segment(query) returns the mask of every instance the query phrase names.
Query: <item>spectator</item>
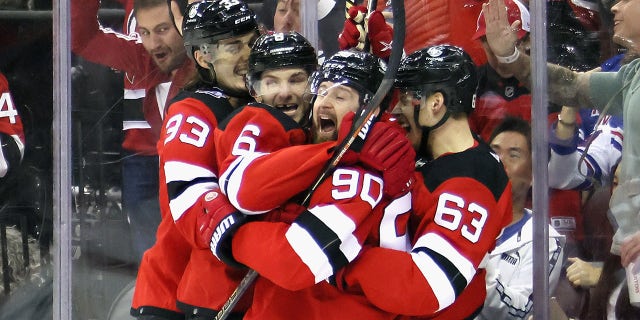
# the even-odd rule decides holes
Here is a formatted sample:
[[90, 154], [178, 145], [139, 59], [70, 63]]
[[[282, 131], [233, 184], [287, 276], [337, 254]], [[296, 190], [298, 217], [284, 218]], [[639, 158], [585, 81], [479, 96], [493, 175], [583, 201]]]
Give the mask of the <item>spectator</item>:
[[[319, 45], [318, 52], [319, 62], [322, 63], [325, 58], [330, 56], [338, 51], [338, 44], [336, 40], [340, 31], [344, 17], [345, 0], [317, 0], [317, 12]], [[286, 32], [291, 31], [302, 32], [300, 5], [300, 0], [268, 0], [262, 2], [262, 9], [259, 15], [264, 26], [268, 29], [277, 32]], [[308, 2], [313, 4], [313, 1]]]
[[[640, 162], [640, 155], [635, 145], [638, 138], [632, 124], [637, 115], [633, 106], [638, 94], [633, 89], [637, 82], [636, 69], [640, 60], [636, 59], [621, 67], [618, 72], [575, 72], [553, 64], [547, 66], [550, 84], [549, 98], [555, 103], [562, 105], [595, 108], [605, 113], [611, 107], [614, 113], [623, 113], [623, 121], [627, 123], [626, 136], [623, 142], [619, 185], [613, 192], [610, 204], [611, 215], [615, 222], [615, 231], [611, 248], [612, 254], [621, 254], [621, 246], [624, 240], [640, 230], [640, 226], [637, 222], [640, 211], [637, 191]], [[514, 48], [516, 37], [512, 30], [517, 27], [519, 22], [510, 25], [506, 19], [504, 3], [500, 0], [490, 0], [486, 7], [487, 37], [489, 45], [501, 64], [527, 85], [531, 84], [531, 74], [530, 57]], [[640, 8], [640, 3], [633, 1], [619, 1], [611, 9], [615, 17], [614, 40], [637, 53], [637, 44], [640, 39], [633, 29], [638, 24], [635, 14]], [[632, 259], [622, 260], [623, 267]]]
[[[513, 116], [521, 118], [527, 121], [531, 121], [531, 92], [510, 71], [500, 66], [487, 42], [486, 33], [486, 25], [484, 21], [484, 10], [478, 17], [478, 24], [473, 38], [481, 43], [487, 57], [487, 63], [479, 67], [480, 79], [476, 109], [470, 117], [471, 129], [487, 142], [498, 123], [508, 116]], [[552, 187], [549, 192], [550, 218], [552, 222], [562, 222], [562, 230], [556, 229], [567, 237], [567, 242], [571, 244], [574, 249], [569, 250], [565, 247], [565, 255], [569, 252], [576, 252], [580, 257], [584, 257], [582, 243], [584, 236], [584, 229], [581, 211], [581, 203], [580, 192], [575, 190], [559, 190]], [[507, 19], [511, 22], [522, 21], [516, 33], [518, 48], [524, 52], [529, 52], [530, 44], [529, 24], [530, 18], [527, 8], [518, 0], [505, 0]], [[526, 202], [531, 203], [531, 197]]]
[[[532, 211], [525, 207], [529, 194], [533, 177], [532, 172], [531, 130], [528, 122], [520, 118], [508, 117], [497, 125], [490, 138], [490, 145], [499, 157], [504, 166], [512, 185], [513, 195], [513, 220], [504, 230], [498, 239], [496, 246], [489, 254], [489, 260], [486, 266], [487, 274], [487, 297], [481, 313], [478, 319], [509, 319], [518, 318], [523, 319], [532, 312], [533, 302], [533, 230]], [[550, 225], [549, 230], [549, 291], [553, 292], [558, 283], [563, 259], [563, 247], [564, 238]]]
[[[406, 36], [404, 49], [407, 55], [429, 46], [441, 44], [450, 44], [463, 48], [472, 58], [476, 66], [486, 63], [487, 59], [482, 47], [474, 40], [469, 37], [469, 32], [475, 25], [482, 8], [483, 1], [478, 0], [451, 1], [447, 0], [420, 0], [416, 1], [405, 1], [406, 34], [412, 36]], [[378, 1], [376, 8], [380, 12], [391, 11], [389, 1]], [[368, 1], [362, 1], [365, 6]]]
[[[486, 41], [486, 26], [484, 22], [484, 15], [482, 11], [478, 17], [478, 22], [476, 31], [472, 38], [480, 42], [487, 56], [487, 63], [479, 66], [479, 79], [478, 98], [476, 104], [476, 108], [470, 117], [471, 129], [487, 142], [490, 136], [497, 125], [507, 116], [515, 116], [530, 121], [531, 117], [531, 95], [529, 90], [510, 73], [503, 69], [499, 68], [499, 64], [491, 53]], [[525, 6], [517, 0], [504, 0], [507, 7], [508, 17], [511, 22], [518, 20], [522, 21], [521, 28], [517, 33], [518, 39], [517, 45], [522, 50], [528, 53], [530, 45], [529, 12]]]
[[[186, 58], [182, 39], [172, 15], [180, 19], [177, 23], [180, 24], [184, 2], [155, 0], [135, 0], [134, 5], [136, 31], [140, 37], [121, 34], [101, 27], [96, 19], [99, 1], [73, 1], [72, 2], [72, 49], [74, 53], [92, 62], [104, 65], [125, 72], [124, 129], [152, 129], [148, 131], [126, 131], [123, 147], [126, 153], [122, 168], [123, 178], [123, 207], [129, 217], [136, 264], [140, 263], [142, 253], [155, 242], [155, 231], [160, 221], [160, 213], [157, 197], [157, 172], [152, 169], [157, 167], [157, 152], [154, 147], [158, 139], [165, 105], [185, 84], [185, 79], [192, 73], [193, 67]], [[138, 122], [131, 122], [132, 118]]]

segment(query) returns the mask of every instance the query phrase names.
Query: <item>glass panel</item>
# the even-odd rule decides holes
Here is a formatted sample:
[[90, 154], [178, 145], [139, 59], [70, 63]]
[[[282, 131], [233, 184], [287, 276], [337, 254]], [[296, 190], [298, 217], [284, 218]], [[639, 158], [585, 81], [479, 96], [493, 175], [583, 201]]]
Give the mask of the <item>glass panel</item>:
[[[170, 46], [163, 40], [157, 42], [151, 57], [138, 40], [136, 20], [130, 19], [133, 1], [81, 1], [71, 0], [70, 4], [71, 32], [70, 39], [71, 61], [70, 74], [72, 107], [70, 111], [71, 157], [72, 235], [72, 272], [71, 282], [73, 319], [133, 319], [129, 314], [133, 284], [142, 253], [152, 245], [160, 218], [158, 203], [158, 162], [155, 144], [162, 111], [157, 104], [147, 111], [151, 120], [146, 121], [142, 101], [148, 96], [149, 101], [162, 101], [162, 107], [167, 95], [169, 76], [161, 72], [157, 65], [173, 66], [174, 50], [184, 56], [182, 42], [169, 16], [167, 2], [157, 0], [154, 5], [158, 9], [157, 16], [146, 15], [142, 23], [155, 39], [163, 39], [166, 33], [179, 41], [177, 45]], [[149, 128], [153, 119], [154, 130]]]
[[2, 250], [1, 263], [2, 279], [0, 301], [2, 318], [35, 318], [52, 319], [53, 269], [54, 254], [53, 237], [52, 138], [53, 98], [52, 21], [51, 4], [44, 1], [5, 1], [0, 4], [0, 28], [2, 45], [0, 49], [0, 246]]

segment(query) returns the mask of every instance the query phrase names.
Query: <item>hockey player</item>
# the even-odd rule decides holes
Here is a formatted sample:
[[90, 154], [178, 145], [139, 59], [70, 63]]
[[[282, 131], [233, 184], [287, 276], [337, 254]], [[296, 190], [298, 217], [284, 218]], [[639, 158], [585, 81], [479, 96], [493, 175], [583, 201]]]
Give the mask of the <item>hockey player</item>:
[[[233, 131], [236, 123], [250, 123], [261, 130], [261, 135], [276, 136], [268, 134], [273, 130], [283, 135], [287, 145], [307, 143], [307, 134], [294, 120], [306, 122], [308, 117], [308, 106], [302, 99], [308, 77], [317, 67], [317, 60], [314, 49], [306, 39], [297, 33], [277, 33], [264, 35], [258, 38], [253, 46], [248, 60], [247, 81], [249, 92], [258, 100], [270, 105], [254, 102], [236, 110], [231, 118], [221, 123], [225, 130]], [[188, 267], [181, 280], [178, 292], [178, 302], [182, 310], [194, 317], [213, 318], [238, 284], [238, 275], [243, 276], [245, 271], [241, 269], [228, 267], [213, 256], [209, 248], [209, 241], [196, 243], [197, 249], [192, 252]], [[248, 293], [235, 312], [231, 314], [231, 318], [241, 318], [252, 296]], [[193, 207], [201, 216], [204, 203], [208, 203], [206, 195], [199, 199]], [[193, 228], [193, 220], [187, 220], [190, 224], [177, 220], [178, 228], [189, 227], [192, 233], [199, 228]], [[226, 149], [234, 144], [225, 144], [215, 139], [216, 153], [220, 153], [219, 149]], [[286, 123], [285, 130], [280, 123]]]
[[19, 166], [24, 156], [25, 138], [21, 119], [13, 100], [6, 77], [0, 71], [0, 183], [4, 179]]
[[[239, 213], [217, 193], [214, 201], [204, 204], [209, 210], [203, 225], [210, 232], [203, 232], [203, 240], [211, 242], [211, 249], [218, 258], [232, 265], [242, 264], [255, 269], [261, 276], [256, 282], [253, 302], [244, 319], [330, 319], [360, 317], [368, 319], [393, 319], [394, 315], [371, 306], [363, 296], [341, 293], [325, 280], [354, 258], [365, 245], [379, 245], [377, 228], [383, 218], [391, 219], [410, 210], [410, 196], [401, 188], [391, 191], [393, 182], [387, 183], [388, 174], [406, 178], [401, 185], [405, 188], [413, 175], [413, 151], [400, 128], [383, 123], [375, 124], [357, 159], [365, 166], [383, 167], [384, 160], [379, 163], [380, 155], [395, 159], [395, 163], [401, 165], [383, 170], [366, 169], [360, 165], [342, 163], [314, 192], [306, 209], [292, 202], [279, 206], [293, 196], [305, 190], [327, 160], [336, 144], [346, 135], [353, 114], [372, 97], [382, 78], [380, 60], [369, 54], [355, 51], [343, 51], [329, 58], [312, 78], [309, 87], [313, 97], [312, 135], [316, 144], [290, 147], [266, 154], [264, 150], [271, 147], [280, 140], [266, 134], [252, 122], [234, 131], [243, 133], [229, 135], [231, 142], [223, 144], [217, 139], [219, 153], [226, 145], [230, 156], [221, 167], [221, 186], [241, 211], [250, 214], [249, 218]], [[233, 128], [230, 124], [217, 129], [227, 131]], [[266, 215], [258, 216], [270, 209], [275, 209]], [[390, 201], [400, 194], [399, 200]]]
[[395, 86], [401, 90], [400, 105], [396, 107], [413, 108], [415, 120], [422, 130], [422, 137], [418, 155], [416, 184], [412, 192], [413, 212], [410, 222], [412, 233], [412, 247], [406, 251], [392, 250], [382, 247], [365, 249], [358, 259], [343, 269], [338, 276], [338, 285], [343, 291], [364, 294], [371, 303], [386, 311], [418, 318], [461, 319], [471, 318], [481, 310], [485, 296], [485, 272], [481, 265], [483, 258], [495, 245], [496, 238], [511, 220], [511, 186], [502, 166], [490, 148], [472, 134], [466, 118], [473, 109], [477, 79], [475, 68], [471, 59], [462, 49], [448, 45], [438, 45], [419, 50], [403, 59], [398, 72]]
[[[234, 107], [245, 104], [250, 97], [244, 86], [244, 79], [250, 47], [258, 36], [256, 17], [245, 3], [215, 0], [199, 2], [189, 5], [183, 24], [184, 43], [188, 54], [196, 64], [199, 77], [186, 90], [178, 95], [168, 109], [165, 116], [158, 148], [160, 159], [160, 200], [162, 219], [156, 235], [157, 240], [154, 246], [145, 252], [138, 274], [132, 306], [132, 314], [140, 319], [184, 319], [184, 314], [176, 309], [179, 282], [184, 273], [195, 245], [194, 238], [195, 214], [199, 200], [203, 194], [217, 186], [217, 170], [213, 132], [219, 121], [231, 112]], [[224, 272], [231, 281], [242, 278], [243, 274], [240, 270], [218, 270], [199, 274], [205, 279], [217, 272]], [[220, 283], [227, 278], [216, 279], [221, 288], [227, 288]], [[231, 291], [235, 284], [229, 284]], [[223, 299], [229, 294], [225, 291]]]

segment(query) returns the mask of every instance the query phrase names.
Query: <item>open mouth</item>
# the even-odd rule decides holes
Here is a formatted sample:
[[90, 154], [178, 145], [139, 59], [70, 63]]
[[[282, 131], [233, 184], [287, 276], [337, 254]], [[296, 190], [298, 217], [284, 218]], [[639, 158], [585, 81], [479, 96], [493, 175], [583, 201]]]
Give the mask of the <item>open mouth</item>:
[[320, 116], [319, 122], [320, 126], [320, 131], [326, 133], [334, 132], [336, 129], [336, 124], [335, 120], [332, 119], [327, 116]]
[[156, 60], [161, 60], [165, 59], [168, 55], [166, 52], [163, 52], [159, 53], [155, 53], [153, 54]]

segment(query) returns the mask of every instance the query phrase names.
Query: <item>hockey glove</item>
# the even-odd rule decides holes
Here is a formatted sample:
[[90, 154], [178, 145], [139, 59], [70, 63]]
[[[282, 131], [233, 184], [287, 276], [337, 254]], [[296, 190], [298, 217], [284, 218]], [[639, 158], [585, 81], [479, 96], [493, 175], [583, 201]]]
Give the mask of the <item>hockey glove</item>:
[[364, 166], [382, 173], [384, 184], [384, 194], [390, 198], [395, 198], [407, 192], [411, 188], [415, 181], [415, 152], [410, 142], [406, 137], [406, 133], [397, 123], [380, 121], [374, 124], [359, 155], [359, 160]]
[[[369, 131], [363, 146], [351, 148], [344, 154], [340, 161], [341, 165], [352, 165], [358, 162], [368, 168], [381, 173], [384, 181], [383, 193], [389, 198], [394, 198], [408, 191], [414, 183], [415, 159], [416, 154], [410, 142], [406, 137], [406, 133], [397, 123], [388, 121], [381, 120], [373, 125]], [[347, 137], [355, 117], [355, 113], [347, 113], [341, 122], [338, 134], [338, 143]]]
[[365, 6], [354, 6], [349, 9], [347, 14], [348, 16], [344, 23], [343, 29], [338, 37], [339, 46], [340, 50], [346, 50], [354, 47], [359, 50], [363, 50], [366, 36], [366, 33], [364, 29], [364, 20], [367, 10]]
[[382, 59], [388, 59], [391, 53], [391, 47], [393, 35], [393, 29], [386, 22], [381, 12], [376, 10], [367, 16], [367, 9], [363, 6], [352, 6], [348, 12], [348, 17], [344, 24], [343, 29], [338, 38], [339, 48], [342, 50], [353, 48], [360, 50], [364, 49], [365, 38], [368, 37], [371, 48], [371, 53]]
[[381, 12], [376, 10], [371, 13], [368, 18], [367, 28], [368, 36], [372, 54], [382, 59], [388, 60], [391, 54], [391, 50], [393, 35], [393, 30], [386, 22], [384, 17]]
[[237, 262], [233, 257], [231, 243], [233, 235], [242, 224], [246, 222], [247, 217], [232, 206], [224, 194], [217, 188], [206, 193], [201, 200], [202, 212], [197, 218], [198, 231], [201, 239], [206, 245], [210, 247], [211, 252], [221, 261], [226, 264], [233, 267], [243, 267], [243, 265]]

